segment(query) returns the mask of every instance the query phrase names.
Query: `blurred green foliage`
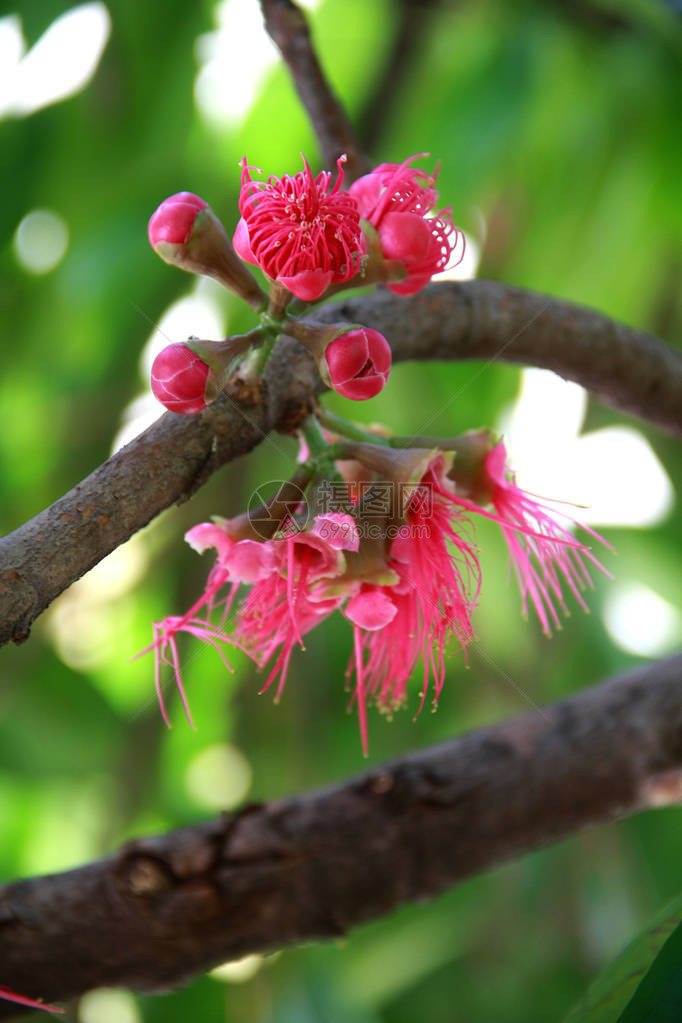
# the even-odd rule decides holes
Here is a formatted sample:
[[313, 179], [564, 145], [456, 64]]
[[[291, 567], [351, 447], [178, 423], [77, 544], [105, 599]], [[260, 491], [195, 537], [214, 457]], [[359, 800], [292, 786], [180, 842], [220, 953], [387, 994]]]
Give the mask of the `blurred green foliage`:
[[[220, 126], [200, 114], [193, 98], [200, 38], [214, 30], [218, 4], [111, 0], [111, 36], [93, 80], [79, 94], [29, 115], [0, 121], [0, 297], [4, 370], [0, 379], [0, 530], [7, 532], [54, 500], [108, 456], [127, 404], [146, 386], [137, 361], [152, 329], [170, 303], [193, 291], [193, 280], [159, 262], [146, 243], [146, 221], [162, 197], [185, 188], [203, 195], [230, 228], [236, 223], [240, 156], [272, 173], [298, 170], [301, 150], [314, 157], [314, 139], [284, 68], [273, 65], [244, 116]], [[421, 150], [442, 161], [440, 189], [460, 225], [479, 239], [486, 223], [480, 274], [582, 302], [673, 341], [680, 328], [681, 231], [679, 98], [680, 25], [673, 2], [574, 0], [565, 4], [463, 0], [437, 8], [368, 143], [374, 160], [399, 160]], [[0, 686], [0, 878], [59, 870], [105, 853], [126, 837], [200, 820], [212, 811], [187, 785], [188, 769], [206, 747], [226, 743], [242, 752], [253, 774], [248, 799], [267, 800], [347, 777], [365, 766], [342, 684], [350, 633], [340, 617], [311, 635], [306, 654], [296, 654], [282, 705], [257, 696], [259, 677], [238, 654], [230, 676], [210, 650], [186, 644], [184, 665], [197, 730], [192, 733], [173, 702], [174, 729], [165, 731], [154, 700], [150, 658], [129, 661], [150, 640], [150, 622], [190, 605], [209, 567], [181, 543], [184, 530], [213, 513], [237, 514], [259, 482], [288, 476], [294, 441], [278, 436], [218, 474], [189, 504], [165, 513], [101, 572], [73, 588], [36, 624], [25, 646], [3, 650]], [[431, 905], [408, 908], [359, 929], [344, 942], [283, 952], [242, 983], [207, 978], [163, 998], [136, 1000], [144, 1021], [207, 1019], [246, 1023], [543, 1023], [563, 1016], [598, 971], [680, 886], [680, 812], [669, 808], [587, 833], [463, 884]], [[370, 714], [371, 764], [548, 702], [641, 661], [608, 639], [600, 611], [612, 584], [598, 578], [590, 618], [576, 614], [550, 643], [521, 617], [502, 545], [492, 529], [479, 532], [486, 583], [476, 621], [480, 639], [468, 662], [454, 655], [438, 714], [398, 714], [392, 723]], [[496, 422], [518, 391], [519, 369], [463, 365], [396, 366], [389, 388], [366, 408], [330, 399], [335, 410], [410, 433], [447, 403], [428, 431], [445, 434]], [[388, 57], [397, 19], [397, 0], [323, 0], [311, 17], [322, 62], [351, 113], [359, 117]], [[603, 530], [621, 553], [615, 569], [620, 579], [648, 581], [667, 600], [679, 598], [680, 526], [675, 512], [654, 528]], [[67, 223], [70, 241], [63, 261], [49, 273], [33, 275], [16, 259], [14, 232], [35, 208], [50, 208]], [[23, 0], [17, 7], [29, 47], [67, 6], [59, 0]], [[649, 440], [678, 492], [682, 481], [679, 454], [668, 437], [635, 423]], [[212, 290], [233, 332], [251, 324], [249, 310]], [[589, 408], [589, 428], [622, 423], [624, 417], [601, 407]], [[251, 36], [242, 46], [243, 79], [249, 78]]]
[[648, 1018], [663, 1022], [667, 1011], [669, 1020], [679, 1019], [680, 992], [671, 991], [672, 998], [665, 989], [666, 981], [679, 988], [682, 978], [680, 967], [680, 942], [682, 938], [682, 897], [678, 896], [656, 918], [593, 983], [584, 997], [567, 1018], [565, 1023], [628, 1023], [644, 1023]]

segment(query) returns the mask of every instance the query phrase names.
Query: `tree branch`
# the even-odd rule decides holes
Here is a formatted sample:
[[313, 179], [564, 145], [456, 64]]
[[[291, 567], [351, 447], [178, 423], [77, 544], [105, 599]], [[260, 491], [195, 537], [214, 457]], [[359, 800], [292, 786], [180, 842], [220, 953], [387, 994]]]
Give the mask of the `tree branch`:
[[[31, 624], [59, 593], [168, 506], [186, 500], [217, 468], [252, 449], [270, 430], [284, 427], [322, 386], [310, 355], [292, 339], [285, 339], [278, 345], [267, 371], [267, 394], [257, 407], [242, 409], [225, 395], [198, 417], [168, 413], [54, 504], [0, 541], [0, 643], [25, 640]], [[360, 322], [379, 330], [391, 340], [395, 360], [496, 360], [545, 367], [583, 385], [608, 404], [635, 413], [682, 437], [682, 357], [652, 335], [624, 326], [592, 310], [527, 291], [484, 280], [461, 283], [435, 283], [413, 298], [400, 300], [384, 289], [315, 309], [315, 320]]]
[[316, 135], [325, 168], [333, 169], [338, 158], [343, 153], [347, 154], [346, 174], [348, 183], [368, 172], [371, 167], [358, 141], [354, 130], [345, 112], [326, 79], [313, 48], [309, 26], [303, 13], [291, 0], [260, 0], [266, 29], [278, 48], [291, 74], [299, 97], [307, 112]]
[[[120, 985], [147, 992], [183, 983], [224, 960], [307, 941], [335, 937], [404, 903], [431, 898], [457, 882], [586, 827], [682, 800], [682, 658], [682, 654], [588, 689], [567, 701], [406, 757], [332, 788], [246, 810], [203, 825], [129, 843], [115, 856], [66, 873], [13, 882], [0, 890], [0, 983], [50, 1001], [68, 999], [96, 985]], [[0, 1020], [15, 1014], [18, 1008], [0, 1004]]]

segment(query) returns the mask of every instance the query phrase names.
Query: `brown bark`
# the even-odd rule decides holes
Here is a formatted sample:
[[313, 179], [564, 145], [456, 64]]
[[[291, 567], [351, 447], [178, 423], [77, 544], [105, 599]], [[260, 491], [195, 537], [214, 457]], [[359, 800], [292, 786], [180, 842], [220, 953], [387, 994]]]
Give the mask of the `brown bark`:
[[[266, 391], [259, 405], [242, 407], [225, 395], [198, 417], [167, 414], [50, 507], [0, 540], [0, 643], [25, 640], [32, 623], [59, 593], [164, 509], [187, 499], [217, 468], [252, 449], [271, 430], [291, 423], [322, 385], [310, 355], [292, 339], [282, 339], [268, 368]], [[498, 360], [548, 368], [585, 386], [609, 405], [637, 414], [682, 437], [682, 357], [652, 335], [624, 326], [592, 310], [527, 291], [484, 280], [433, 284], [411, 299], [400, 300], [384, 289], [315, 309], [315, 320], [361, 322], [380, 330], [391, 341], [395, 360]]]
[[[682, 654], [583, 691], [569, 700], [414, 754], [328, 789], [244, 810], [211, 823], [129, 843], [113, 857], [64, 873], [15, 882], [0, 889], [0, 981], [16, 990], [51, 1001], [67, 999], [97, 985], [121, 985], [145, 992], [177, 985], [227, 959], [307, 941], [335, 937], [402, 904], [433, 897], [463, 879], [591, 825], [682, 800]], [[17, 1014], [17, 1008], [0, 1003], [0, 1020]]]

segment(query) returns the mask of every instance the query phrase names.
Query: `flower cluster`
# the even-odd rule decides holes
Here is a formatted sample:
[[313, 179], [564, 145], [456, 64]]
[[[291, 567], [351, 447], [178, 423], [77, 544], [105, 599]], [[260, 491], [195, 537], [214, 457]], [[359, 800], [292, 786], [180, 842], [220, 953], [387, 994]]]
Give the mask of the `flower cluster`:
[[[177, 634], [185, 631], [222, 651], [230, 644], [244, 650], [260, 668], [270, 667], [262, 691], [275, 685], [276, 700], [282, 695], [293, 650], [309, 632], [338, 610], [351, 625], [353, 640], [347, 675], [358, 714], [363, 750], [367, 752], [367, 706], [371, 701], [388, 714], [406, 703], [408, 682], [419, 659], [423, 664], [419, 709], [423, 707], [430, 688], [436, 704], [445, 680], [447, 652], [452, 645], [463, 652], [476, 637], [472, 618], [480, 592], [481, 572], [473, 536], [475, 515], [492, 519], [503, 532], [520, 586], [524, 613], [532, 605], [546, 634], [559, 623], [557, 608], [565, 610], [564, 591], [570, 592], [584, 608], [583, 589], [591, 584], [588, 565], [606, 572], [587, 545], [575, 539], [566, 524], [542, 501], [520, 489], [508, 467], [505, 446], [488, 431], [475, 431], [454, 440], [443, 450], [370, 434], [358, 441], [358, 428], [322, 412], [321, 421], [331, 422], [333, 432], [324, 436], [313, 417], [304, 425], [306, 468], [312, 484], [294, 505], [278, 496], [269, 507], [269, 530], [254, 530], [258, 516], [199, 524], [186, 537], [197, 551], [215, 548], [216, 560], [203, 595], [185, 615], [169, 617], [156, 624], [153, 645], [157, 663], [157, 686], [165, 720], [158, 665], [171, 663], [189, 717], [178, 657]], [[242, 599], [236, 599], [242, 583], [251, 586]], [[218, 606], [222, 613], [216, 625], [210, 615]]]
[[[253, 168], [243, 158], [238, 223], [231, 242], [220, 220], [201, 197], [186, 191], [167, 198], [151, 217], [148, 230], [150, 244], [164, 261], [190, 272], [211, 276], [250, 304], [259, 316], [259, 326], [248, 334], [215, 342], [193, 339], [171, 345], [159, 354], [152, 368], [151, 383], [153, 394], [171, 411], [188, 414], [200, 412], [219, 396], [235, 373], [248, 382], [261, 377], [274, 344], [281, 334], [293, 335], [312, 352], [324, 382], [346, 398], [358, 401], [374, 397], [386, 385], [391, 367], [390, 343], [376, 330], [353, 324], [336, 324], [334, 330], [293, 316], [290, 305], [316, 302], [338, 289], [382, 282], [398, 294], [411, 295], [426, 285], [434, 274], [446, 268], [463, 236], [454, 226], [449, 208], [434, 212], [437, 197], [436, 176], [412, 165], [417, 155], [401, 164], [383, 164], [344, 189], [343, 156], [338, 159], [336, 181], [328, 170], [314, 176], [304, 156], [304, 169], [293, 175], [271, 176], [265, 181], [252, 178]], [[268, 281], [270, 295], [266, 295], [246, 264], [259, 267]]]
[[[408, 683], [419, 661], [422, 667], [418, 713], [431, 693], [435, 705], [445, 682], [447, 652], [463, 651], [475, 640], [474, 614], [481, 587], [481, 569], [473, 532], [476, 517], [488, 518], [501, 528], [520, 589], [523, 614], [533, 609], [545, 634], [558, 627], [568, 593], [585, 609], [583, 590], [591, 584], [589, 568], [605, 571], [587, 544], [574, 538], [572, 521], [516, 485], [503, 443], [483, 429], [445, 442], [391, 437], [387, 431], [368, 432], [320, 408], [300, 424], [301, 452], [298, 471], [265, 506], [249, 514], [198, 524], [185, 537], [198, 553], [214, 550], [216, 559], [202, 595], [185, 614], [170, 616], [154, 624], [155, 681], [162, 714], [168, 724], [161, 673], [164, 663], [172, 668], [186, 715], [191, 718], [180, 667], [178, 635], [184, 632], [215, 648], [229, 670], [229, 647], [242, 649], [266, 674], [263, 688], [281, 696], [294, 650], [310, 631], [338, 611], [353, 632], [346, 680], [358, 713], [363, 751], [368, 747], [367, 706], [372, 702], [388, 714], [407, 703]], [[317, 322], [299, 315], [308, 305], [349, 286], [383, 283], [401, 297], [416, 293], [463, 252], [464, 237], [454, 225], [450, 208], [438, 208], [437, 176], [417, 165], [420, 153], [399, 164], [385, 162], [344, 189], [343, 156], [338, 160], [336, 177], [326, 170], [314, 176], [306, 159], [300, 172], [259, 181], [244, 157], [241, 163], [240, 216], [232, 240], [208, 205], [193, 193], [181, 192], [164, 201], [149, 221], [149, 240], [162, 259], [187, 271], [211, 275], [251, 305], [260, 321], [250, 333], [214, 342], [195, 338], [166, 347], [152, 366], [152, 390], [168, 409], [190, 414], [202, 411], [234, 380], [258, 384], [277, 339], [286, 333], [312, 355], [324, 383], [352, 401], [375, 397], [389, 381], [392, 353], [385, 336], [362, 324]], [[267, 296], [248, 267], [259, 266], [268, 284]], [[260, 393], [247, 385], [235, 394]]]

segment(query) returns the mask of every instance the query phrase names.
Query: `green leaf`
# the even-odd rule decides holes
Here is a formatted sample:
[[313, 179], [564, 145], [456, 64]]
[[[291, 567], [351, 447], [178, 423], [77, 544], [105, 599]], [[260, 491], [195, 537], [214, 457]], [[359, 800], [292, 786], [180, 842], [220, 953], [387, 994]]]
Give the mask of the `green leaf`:
[[594, 982], [583, 999], [566, 1018], [565, 1023], [667, 1023], [674, 1023], [682, 1017], [682, 893], [624, 951]]
[[621, 1023], [676, 1023], [682, 1014], [682, 924], [680, 922], [664, 945], [620, 1018]]

